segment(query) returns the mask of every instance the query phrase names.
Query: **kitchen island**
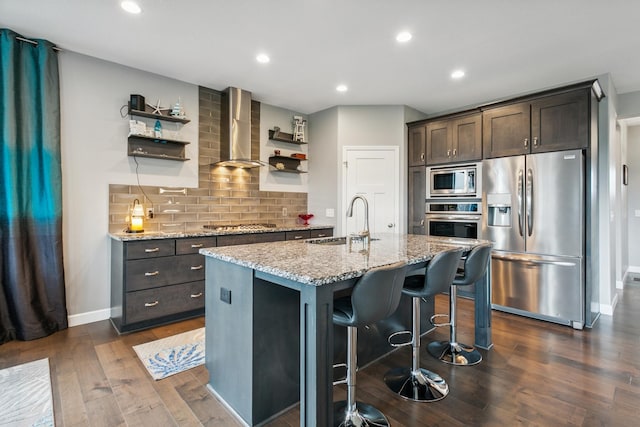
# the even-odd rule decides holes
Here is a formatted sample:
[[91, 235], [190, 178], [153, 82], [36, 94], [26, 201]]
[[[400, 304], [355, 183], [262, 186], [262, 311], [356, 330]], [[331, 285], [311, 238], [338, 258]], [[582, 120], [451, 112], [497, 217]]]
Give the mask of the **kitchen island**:
[[[409, 264], [409, 274], [421, 270], [436, 253], [455, 247], [469, 249], [482, 242], [474, 240], [441, 238], [413, 235], [400, 235], [388, 234], [372, 240], [366, 251], [360, 241], [349, 245], [336, 238], [281, 242], [201, 249], [200, 253], [206, 256], [206, 366], [209, 372], [209, 389], [223, 400], [230, 409], [248, 425], [261, 424], [300, 401], [301, 426], [331, 426], [333, 394], [332, 390], [334, 350], [332, 314], [334, 295], [347, 292], [368, 269], [401, 261]], [[475, 345], [488, 350], [491, 346], [491, 321], [489, 279], [487, 275], [475, 288]], [[395, 330], [409, 329], [409, 324], [399, 324], [390, 331], [379, 331], [386, 334]]]

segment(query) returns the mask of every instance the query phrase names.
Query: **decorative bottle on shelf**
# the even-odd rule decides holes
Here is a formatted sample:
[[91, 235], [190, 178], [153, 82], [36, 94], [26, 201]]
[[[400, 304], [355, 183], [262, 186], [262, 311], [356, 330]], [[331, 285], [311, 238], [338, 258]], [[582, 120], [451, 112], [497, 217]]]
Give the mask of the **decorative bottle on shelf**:
[[156, 122], [154, 128], [154, 136], [157, 138], [161, 138], [162, 136], [162, 128], [161, 124], [159, 120], [156, 120]]

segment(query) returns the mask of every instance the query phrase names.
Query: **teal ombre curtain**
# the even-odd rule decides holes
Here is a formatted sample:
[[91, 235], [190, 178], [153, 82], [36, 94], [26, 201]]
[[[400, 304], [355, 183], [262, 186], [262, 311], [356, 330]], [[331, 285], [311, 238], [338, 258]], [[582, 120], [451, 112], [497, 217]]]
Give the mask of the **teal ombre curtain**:
[[28, 340], [39, 338], [67, 327], [62, 244], [62, 217], [60, 135], [60, 113], [58, 60], [52, 44], [44, 40], [36, 40], [37, 44], [19, 40], [19, 35], [7, 29], [0, 29], [0, 281], [0, 344], [13, 339]]

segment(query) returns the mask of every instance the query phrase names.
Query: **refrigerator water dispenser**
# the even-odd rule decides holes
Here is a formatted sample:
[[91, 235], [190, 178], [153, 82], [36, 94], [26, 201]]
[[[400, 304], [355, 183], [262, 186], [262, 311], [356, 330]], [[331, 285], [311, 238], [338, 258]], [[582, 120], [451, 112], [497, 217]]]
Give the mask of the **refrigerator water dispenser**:
[[488, 194], [487, 197], [488, 212], [487, 225], [494, 227], [511, 227], [512, 210], [511, 203], [511, 194]]

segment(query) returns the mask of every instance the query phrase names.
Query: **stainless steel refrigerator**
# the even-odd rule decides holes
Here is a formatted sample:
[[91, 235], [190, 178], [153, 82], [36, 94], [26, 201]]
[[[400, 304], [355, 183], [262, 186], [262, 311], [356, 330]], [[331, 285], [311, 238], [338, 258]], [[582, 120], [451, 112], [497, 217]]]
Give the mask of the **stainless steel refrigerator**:
[[495, 309], [568, 325], [581, 330], [585, 323], [585, 158], [582, 150], [571, 150], [485, 160], [483, 164], [483, 222], [482, 237], [494, 243], [491, 268], [492, 305]]

